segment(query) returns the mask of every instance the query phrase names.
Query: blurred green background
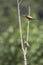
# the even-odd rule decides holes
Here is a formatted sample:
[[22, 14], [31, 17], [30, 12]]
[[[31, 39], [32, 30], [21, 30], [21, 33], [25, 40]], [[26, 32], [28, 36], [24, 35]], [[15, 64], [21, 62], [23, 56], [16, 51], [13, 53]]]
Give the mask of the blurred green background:
[[[17, 5], [17, 0], [0, 0], [0, 65], [25, 65], [23, 64], [24, 62], [22, 52], [22, 51], [20, 43], [20, 38], [19, 25], [18, 20]], [[30, 51], [28, 48], [27, 59], [27, 65], [43, 65], [43, 0], [23, 0], [20, 6], [21, 19], [22, 23], [23, 38], [23, 40], [26, 39], [26, 34], [27, 22], [28, 20], [24, 17], [22, 16], [24, 15], [28, 15], [28, 6], [30, 5], [31, 10], [31, 14], [33, 17], [34, 18], [40, 19], [38, 20], [34, 20], [30, 21], [29, 30], [29, 35], [30, 49], [31, 47]]]

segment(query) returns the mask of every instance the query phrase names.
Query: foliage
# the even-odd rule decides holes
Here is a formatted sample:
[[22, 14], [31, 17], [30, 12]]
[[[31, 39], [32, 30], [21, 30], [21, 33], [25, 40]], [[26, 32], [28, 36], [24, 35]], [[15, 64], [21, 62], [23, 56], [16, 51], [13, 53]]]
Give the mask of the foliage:
[[[20, 42], [20, 38], [19, 25], [18, 21], [17, 6], [17, 1], [15, 0], [0, 0], [0, 65], [23, 65], [23, 56]], [[28, 26], [30, 26], [29, 30], [30, 28], [29, 33], [29, 39], [30, 49], [28, 49], [27, 54], [27, 64], [30, 65], [43, 65], [43, 20], [33, 20], [35, 21], [30, 21], [30, 25]], [[29, 3], [28, 2], [32, 3], [31, 4], [31, 11], [32, 9], [31, 13], [34, 18], [37, 18], [37, 14], [34, 14], [37, 12], [34, 10], [37, 10], [40, 3], [40, 1], [39, 0], [36, 2], [35, 0], [31, 1], [33, 0], [27, 1], [29, 0], [24, 0], [21, 5], [20, 7], [21, 11], [21, 15], [22, 26], [23, 36], [23, 40], [26, 39], [26, 35], [27, 23], [28, 20], [24, 17], [22, 15], [27, 14], [28, 14], [28, 10], [27, 12], [28, 8], [29, 7], [27, 7]], [[32, 7], [33, 2], [34, 4]], [[41, 3], [40, 8], [42, 5]], [[24, 9], [21, 8], [25, 7], [24, 8]]]

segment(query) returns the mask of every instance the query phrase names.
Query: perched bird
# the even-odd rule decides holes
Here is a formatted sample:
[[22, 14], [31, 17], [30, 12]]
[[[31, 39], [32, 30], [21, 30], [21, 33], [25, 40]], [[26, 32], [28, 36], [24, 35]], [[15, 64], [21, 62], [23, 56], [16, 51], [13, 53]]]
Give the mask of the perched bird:
[[25, 17], [29, 20], [38, 20], [32, 17], [33, 16], [23, 15], [23, 16]]
[[28, 42], [29, 41], [24, 41], [25, 46], [28, 48], [30, 48], [30, 46]]
[[25, 16], [27, 19], [32, 20], [32, 17], [30, 16]]

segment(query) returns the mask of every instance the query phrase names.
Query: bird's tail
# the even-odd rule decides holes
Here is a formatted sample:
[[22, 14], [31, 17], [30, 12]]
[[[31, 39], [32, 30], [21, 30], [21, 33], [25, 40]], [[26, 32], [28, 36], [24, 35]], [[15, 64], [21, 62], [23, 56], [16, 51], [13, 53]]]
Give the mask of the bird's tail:
[[37, 20], [38, 21], [40, 19], [32, 18], [32, 20]]

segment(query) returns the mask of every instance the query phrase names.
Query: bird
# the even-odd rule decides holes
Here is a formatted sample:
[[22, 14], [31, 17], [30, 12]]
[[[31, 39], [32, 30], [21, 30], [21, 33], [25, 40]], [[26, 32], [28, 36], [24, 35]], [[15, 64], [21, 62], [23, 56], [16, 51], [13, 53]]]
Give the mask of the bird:
[[24, 43], [27, 48], [30, 48], [30, 46], [27, 40], [26, 42], [24, 39]]
[[25, 16], [27, 19], [32, 20], [32, 16]]
[[33, 16], [27, 15], [22, 15], [25, 17], [29, 20], [36, 20], [38, 19], [31, 17]]

